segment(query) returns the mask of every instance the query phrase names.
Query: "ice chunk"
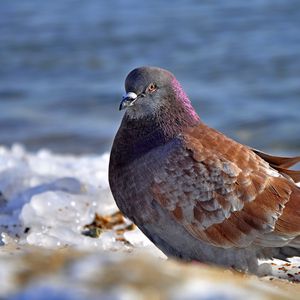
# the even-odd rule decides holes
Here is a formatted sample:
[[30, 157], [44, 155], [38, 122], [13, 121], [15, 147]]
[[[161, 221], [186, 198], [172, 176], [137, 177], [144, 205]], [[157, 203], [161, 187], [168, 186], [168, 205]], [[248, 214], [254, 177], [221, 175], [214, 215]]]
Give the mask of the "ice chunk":
[[14, 145], [11, 150], [0, 146], [0, 189], [1, 193], [0, 210], [0, 230], [19, 239], [23, 243], [48, 247], [58, 247], [68, 245], [101, 247], [101, 241], [81, 235], [82, 227], [92, 221], [96, 213], [101, 214], [109, 214], [118, 211], [110, 191], [108, 181], [108, 169], [109, 155], [105, 154], [101, 156], [92, 155], [88, 156], [56, 155], [47, 150], [42, 150], [35, 154], [29, 153], [20, 145]]

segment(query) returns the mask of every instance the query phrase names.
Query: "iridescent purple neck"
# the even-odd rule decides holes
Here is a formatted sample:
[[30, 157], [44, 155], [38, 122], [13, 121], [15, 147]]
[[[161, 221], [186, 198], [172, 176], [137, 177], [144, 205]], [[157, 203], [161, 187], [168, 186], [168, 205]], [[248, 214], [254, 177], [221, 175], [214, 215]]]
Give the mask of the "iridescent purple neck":
[[180, 84], [176, 79], [177, 78], [173, 78], [172, 83], [172, 87], [176, 96], [177, 100], [181, 102], [183, 107], [187, 114], [186, 118], [187, 117], [193, 123], [199, 123], [200, 119], [198, 115], [195, 111], [188, 97], [182, 88]]

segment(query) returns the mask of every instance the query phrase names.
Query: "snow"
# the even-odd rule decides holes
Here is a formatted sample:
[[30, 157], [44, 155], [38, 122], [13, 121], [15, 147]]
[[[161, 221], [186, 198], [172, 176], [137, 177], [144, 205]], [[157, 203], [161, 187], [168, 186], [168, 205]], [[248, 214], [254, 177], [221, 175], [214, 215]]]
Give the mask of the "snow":
[[[98, 157], [94, 156], [86, 157], [62, 156], [52, 154], [48, 151], [43, 150], [34, 155], [26, 152], [22, 146], [16, 145], [10, 150], [0, 147], [0, 190], [3, 196], [2, 203], [2, 213], [0, 217], [0, 223], [4, 231], [19, 238], [20, 243], [27, 243], [33, 245], [48, 247], [58, 247], [70, 245], [81, 247], [96, 247], [105, 248], [110, 241], [109, 237], [104, 237], [102, 242], [82, 236], [81, 231], [83, 226], [92, 222], [96, 212], [100, 214], [108, 214], [117, 210], [116, 206], [110, 193], [107, 179], [108, 153]], [[25, 228], [28, 228], [28, 233], [24, 233]]]
[[[105, 228], [93, 238], [91, 234], [96, 216], [100, 216], [98, 222], [103, 217], [111, 218], [118, 211], [108, 186], [108, 172], [109, 154], [79, 156], [54, 154], [47, 150], [41, 150], [36, 153], [29, 153], [22, 145], [14, 145], [11, 149], [0, 146], [0, 226], [2, 242], [0, 249], [0, 297], [10, 296], [10, 299], [73, 299], [97, 299], [100, 294], [105, 299], [142, 299], [140, 290], [132, 287], [132, 283], [151, 275], [148, 269], [140, 274], [141, 270], [124, 274], [131, 283], [122, 284], [124, 277], [116, 280], [114, 289], [104, 289], [100, 291], [90, 287], [92, 281], [108, 268], [125, 265], [130, 268], [137, 263], [140, 267], [144, 264], [157, 268], [158, 274], [173, 276], [173, 266], [168, 266], [165, 255], [158, 249], [136, 228], [130, 228], [129, 220], [117, 220], [113, 226]], [[180, 299], [185, 295], [189, 299], [197, 299], [200, 294], [205, 299], [239, 299], [245, 292], [244, 287], [235, 288], [235, 283], [217, 285], [210, 279], [201, 280], [193, 275], [181, 280], [179, 284], [167, 293], [172, 299]], [[60, 250], [68, 249], [68, 254], [63, 254], [61, 269], [54, 274], [51, 273], [45, 282], [40, 276], [31, 275], [35, 279], [24, 285], [18, 285], [15, 278], [24, 267], [28, 274], [42, 271], [34, 271], [36, 264], [35, 259], [48, 260], [49, 256], [60, 257]], [[265, 270], [272, 268], [270, 275], [289, 279], [288, 271], [277, 270], [286, 262], [276, 261], [277, 266], [267, 261]], [[287, 269], [299, 270], [300, 259], [295, 258], [289, 266], [285, 265]], [[27, 271], [28, 255], [35, 262]], [[131, 265], [127, 261], [133, 260]], [[65, 259], [69, 264], [64, 264]]]

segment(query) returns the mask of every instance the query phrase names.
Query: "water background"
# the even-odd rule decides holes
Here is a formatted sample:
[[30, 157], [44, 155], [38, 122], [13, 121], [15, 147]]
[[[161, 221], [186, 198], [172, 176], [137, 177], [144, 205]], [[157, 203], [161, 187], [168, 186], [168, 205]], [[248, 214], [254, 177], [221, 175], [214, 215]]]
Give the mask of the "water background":
[[132, 68], [142, 65], [155, 65], [169, 69], [177, 76], [201, 117], [207, 123], [243, 143], [275, 153], [294, 154], [300, 152], [300, 1], [276, 1], [272, 0], [242, 1], [142, 1], [134, 0], [88, 1], [58, 0], [47, 1], [29, 0], [24, 1], [2, 0], [0, 4], [0, 144], [10, 145], [16, 142], [24, 144], [31, 152], [45, 147], [57, 152], [81, 154], [88, 153], [100, 153], [109, 150], [122, 115], [117, 109], [123, 92], [123, 82], [126, 75]]

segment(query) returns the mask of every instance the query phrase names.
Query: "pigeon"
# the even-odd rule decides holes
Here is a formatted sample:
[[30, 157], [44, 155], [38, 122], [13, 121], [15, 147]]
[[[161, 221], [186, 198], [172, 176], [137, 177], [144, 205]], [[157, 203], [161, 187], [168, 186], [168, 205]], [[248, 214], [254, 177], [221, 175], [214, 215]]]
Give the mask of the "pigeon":
[[109, 167], [109, 184], [116, 203], [122, 213], [139, 227], [142, 232], [160, 249], [168, 256], [186, 261], [194, 261], [231, 268], [245, 272], [258, 273], [259, 259], [286, 259], [292, 256], [300, 256], [300, 188], [296, 183], [300, 181], [300, 172], [289, 168], [300, 161], [300, 157], [285, 157], [273, 156], [239, 143], [206, 125], [199, 117], [186, 94], [173, 74], [161, 68], [145, 66], [137, 68], [130, 72], [125, 81], [126, 92], [120, 104], [120, 110], [126, 110], [112, 146]]

